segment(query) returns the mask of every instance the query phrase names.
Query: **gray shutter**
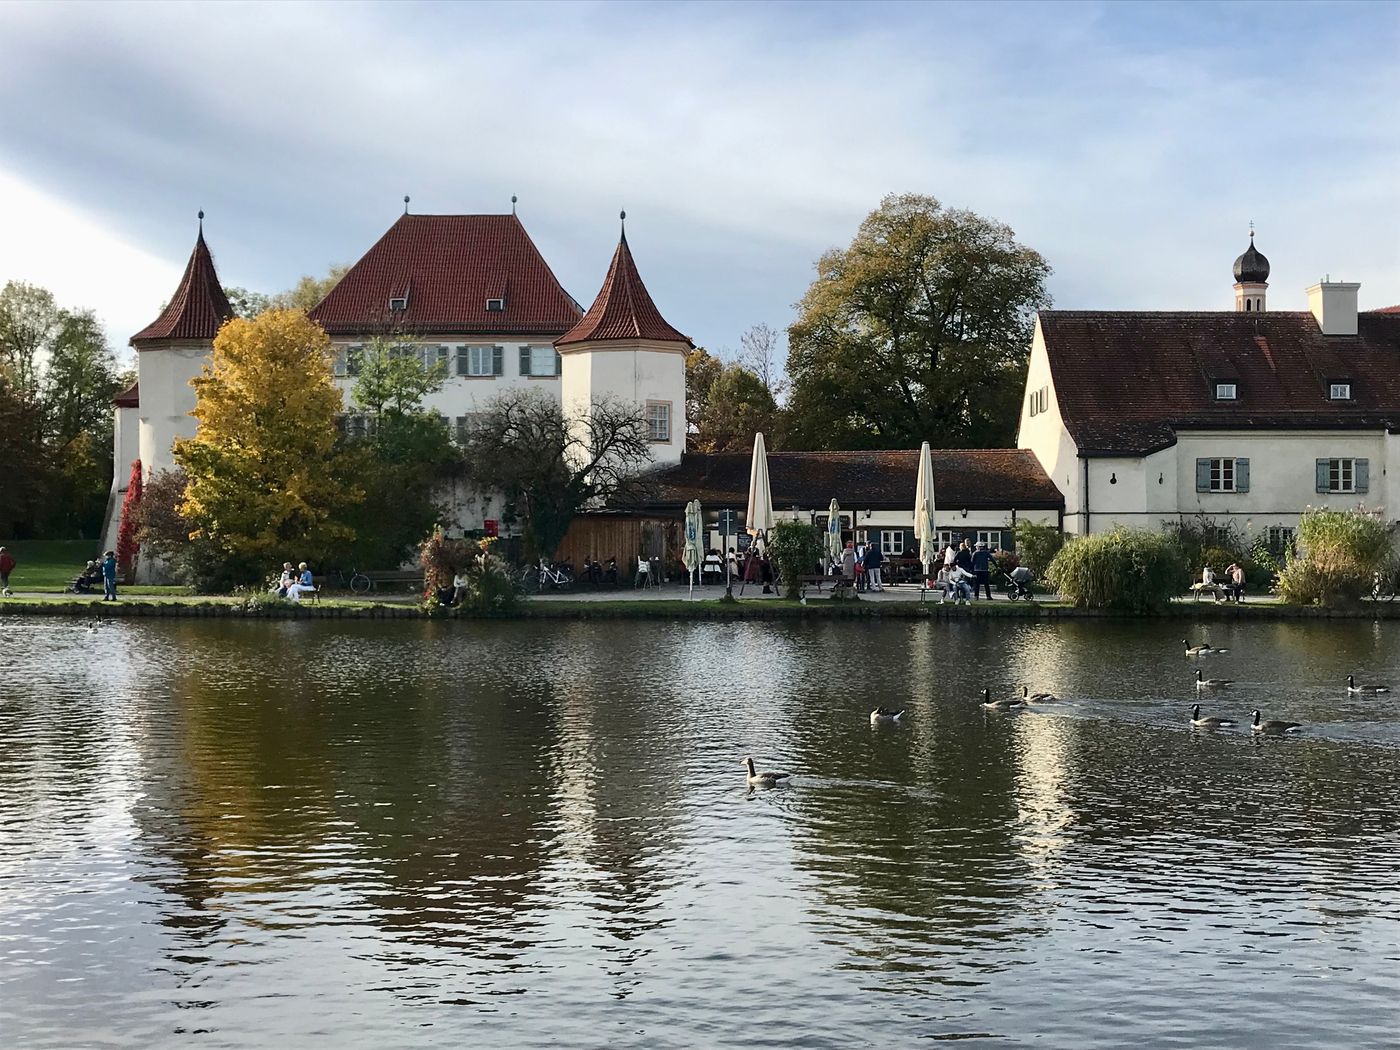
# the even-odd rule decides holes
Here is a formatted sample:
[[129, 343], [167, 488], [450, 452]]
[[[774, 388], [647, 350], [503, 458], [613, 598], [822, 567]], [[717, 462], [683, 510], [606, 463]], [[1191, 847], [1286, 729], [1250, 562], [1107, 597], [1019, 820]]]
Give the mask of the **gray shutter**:
[[562, 359], [560, 354], [556, 349], [554, 352], [554, 366], [555, 370], [554, 374], [558, 376], [562, 374]]
[[1002, 549], [1011, 552], [1015, 552], [1015, 533], [1014, 529], [1006, 529], [1001, 531], [1001, 541]]
[[1249, 460], [1245, 458], [1236, 458], [1235, 463], [1234, 475], [1236, 492], [1246, 494], [1249, 490]]
[[1365, 493], [1368, 491], [1369, 479], [1369, 463], [1367, 459], [1356, 459], [1354, 462], [1354, 479], [1355, 491], [1358, 493]]
[[1316, 460], [1316, 492], [1321, 493], [1325, 493], [1329, 491], [1329, 460], [1324, 458], [1320, 458]]
[[492, 375], [497, 376], [503, 376], [503, 347], [499, 346], [492, 347], [493, 363]]
[[1208, 492], [1210, 489], [1210, 459], [1201, 458], [1196, 460], [1196, 491], [1201, 492]]
[[445, 345], [439, 345], [437, 348], [437, 364], [441, 366], [441, 370], [445, 374], [448, 368], [449, 354], [449, 347]]
[[456, 348], [456, 374], [459, 376], [465, 376], [469, 374], [470, 348], [466, 346], [460, 346]]
[[523, 346], [519, 348], [519, 374], [523, 377], [527, 377], [531, 375], [531, 349], [527, 346]]

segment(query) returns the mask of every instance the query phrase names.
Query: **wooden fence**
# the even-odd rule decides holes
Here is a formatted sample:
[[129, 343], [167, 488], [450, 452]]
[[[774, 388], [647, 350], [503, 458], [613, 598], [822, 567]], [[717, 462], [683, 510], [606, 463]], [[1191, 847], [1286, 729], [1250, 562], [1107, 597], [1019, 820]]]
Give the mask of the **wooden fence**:
[[555, 561], [571, 563], [578, 572], [586, 557], [606, 563], [611, 557], [616, 559], [620, 573], [626, 576], [635, 571], [638, 555], [659, 559], [664, 575], [678, 572], [683, 545], [682, 520], [598, 515], [586, 515], [574, 518], [555, 555]]

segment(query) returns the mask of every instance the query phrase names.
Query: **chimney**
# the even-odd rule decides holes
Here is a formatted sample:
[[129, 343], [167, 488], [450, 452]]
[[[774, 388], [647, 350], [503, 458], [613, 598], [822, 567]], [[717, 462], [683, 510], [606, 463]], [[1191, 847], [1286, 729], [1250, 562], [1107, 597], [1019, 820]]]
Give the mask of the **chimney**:
[[1327, 278], [1307, 290], [1309, 307], [1316, 319], [1322, 334], [1330, 336], [1355, 336], [1358, 331], [1358, 283], [1332, 282]]

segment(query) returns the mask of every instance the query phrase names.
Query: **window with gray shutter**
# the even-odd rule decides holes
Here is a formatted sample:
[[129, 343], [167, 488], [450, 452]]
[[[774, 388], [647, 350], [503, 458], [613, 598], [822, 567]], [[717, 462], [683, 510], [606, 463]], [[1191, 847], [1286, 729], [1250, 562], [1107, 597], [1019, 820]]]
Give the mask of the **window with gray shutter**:
[[1211, 460], [1207, 458], [1196, 459], [1196, 492], [1209, 492], [1211, 487]]
[[532, 375], [531, 362], [531, 347], [522, 345], [519, 349], [519, 376], [526, 377]]
[[493, 356], [493, 376], [504, 376], [503, 363], [504, 348], [501, 346], [496, 346], [492, 348]]
[[456, 350], [456, 366], [455, 371], [458, 376], [467, 376], [471, 374], [470, 365], [470, 356], [471, 348], [467, 346], [459, 346]]
[[1236, 493], [1247, 493], [1249, 489], [1249, 458], [1237, 458], [1235, 462], [1234, 477], [1234, 485]]
[[1316, 461], [1316, 493], [1327, 493], [1330, 489], [1329, 476], [1331, 460], [1319, 457]]
[[1364, 493], [1368, 492], [1369, 476], [1369, 463], [1368, 459], [1361, 458], [1354, 461], [1354, 491], [1358, 493]]

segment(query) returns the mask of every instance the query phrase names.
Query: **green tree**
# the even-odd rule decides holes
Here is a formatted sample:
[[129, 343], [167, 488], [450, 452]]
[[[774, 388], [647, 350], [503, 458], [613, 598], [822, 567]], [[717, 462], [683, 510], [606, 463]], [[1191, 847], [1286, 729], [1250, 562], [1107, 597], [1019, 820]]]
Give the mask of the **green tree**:
[[314, 307], [334, 288], [349, 269], [348, 264], [331, 265], [325, 277], [301, 276], [293, 287], [280, 293], [269, 295], [237, 286], [225, 287], [225, 293], [236, 315], [245, 319], [251, 319], [270, 309], [294, 309], [305, 313]]
[[787, 598], [796, 599], [801, 595], [800, 576], [817, 572], [823, 549], [823, 533], [814, 526], [796, 521], [783, 521], [777, 523], [768, 535], [768, 541], [784, 593]]
[[696, 450], [710, 452], [728, 452], [743, 451], [752, 447], [755, 431], [772, 432], [779, 412], [771, 391], [757, 375], [744, 366], [731, 364], [723, 367], [713, 381], [697, 424], [693, 442]]
[[357, 376], [350, 395], [353, 403], [376, 417], [390, 411], [402, 414], [418, 411], [425, 397], [440, 390], [446, 378], [446, 366], [436, 361], [426, 367], [418, 345], [392, 336], [378, 336], [369, 340], [357, 353]]
[[331, 375], [330, 342], [324, 331], [296, 309], [269, 310], [252, 320], [235, 319], [223, 326], [215, 340], [210, 361], [195, 380], [197, 436], [175, 442], [174, 457], [189, 479], [180, 512], [193, 526], [193, 532], [245, 567], [246, 572], [296, 557], [317, 558], [354, 537], [345, 514], [363, 498], [338, 444], [336, 422], [343, 401]]
[[686, 414], [687, 434], [693, 434], [697, 431], [708, 404], [710, 390], [723, 369], [723, 362], [702, 347], [697, 347], [686, 354]]
[[21, 282], [10, 281], [0, 291], [0, 369], [8, 375], [11, 392], [22, 400], [36, 405], [40, 399], [43, 361], [63, 323], [63, 313], [50, 292], [40, 287]]
[[0, 535], [26, 537], [33, 535], [35, 521], [47, 501], [51, 480], [51, 468], [41, 440], [42, 420], [37, 406], [21, 398], [14, 389], [7, 373], [0, 370], [0, 494]]
[[1001, 447], [1013, 438], [1035, 311], [1050, 304], [1044, 284], [1051, 269], [1039, 253], [1016, 242], [1011, 228], [967, 210], [946, 209], [932, 196], [890, 195], [864, 221], [849, 248], [827, 252], [817, 263], [818, 276], [799, 305], [799, 317], [789, 329], [788, 369], [793, 384], [789, 404], [792, 442], [806, 448], [914, 448], [925, 438], [950, 447]]

